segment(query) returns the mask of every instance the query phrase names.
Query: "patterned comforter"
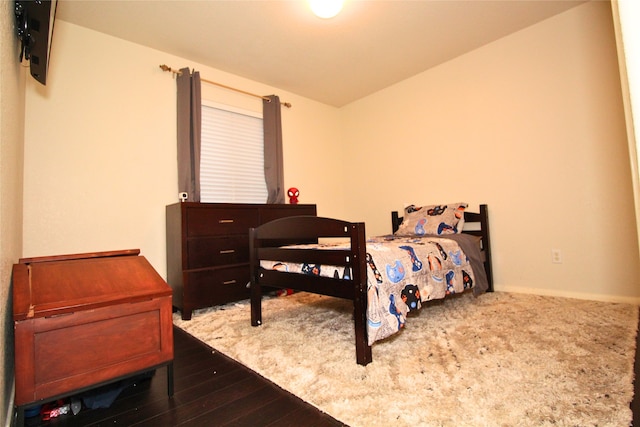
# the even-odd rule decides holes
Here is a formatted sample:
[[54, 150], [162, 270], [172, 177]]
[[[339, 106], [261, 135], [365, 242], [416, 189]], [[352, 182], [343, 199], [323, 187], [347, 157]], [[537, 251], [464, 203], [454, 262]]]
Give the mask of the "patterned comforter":
[[[448, 295], [463, 292], [464, 290], [477, 287], [479, 278], [480, 288], [473, 291], [486, 291], [486, 276], [480, 260], [480, 253], [476, 239], [472, 236], [458, 234], [447, 237], [431, 235], [416, 237], [384, 236], [367, 239], [367, 328], [369, 345], [400, 331], [405, 325], [408, 312], [419, 309], [424, 301], [444, 298]], [[283, 263], [274, 261], [261, 261], [261, 266], [266, 269], [276, 269], [289, 272], [350, 279], [351, 273], [342, 267], [308, 264]], [[331, 249], [348, 248], [348, 243], [322, 243], [311, 247], [322, 249]], [[475, 252], [468, 255], [462, 250], [461, 246], [468, 252]]]

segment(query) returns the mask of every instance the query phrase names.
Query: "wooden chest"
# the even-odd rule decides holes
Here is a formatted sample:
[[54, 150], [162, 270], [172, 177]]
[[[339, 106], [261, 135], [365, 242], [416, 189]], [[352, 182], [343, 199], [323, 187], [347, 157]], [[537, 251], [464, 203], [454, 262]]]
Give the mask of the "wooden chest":
[[13, 268], [13, 311], [15, 338], [16, 407], [59, 397], [162, 365], [169, 366], [173, 358], [173, 338], [171, 289], [138, 250], [121, 251], [22, 259]]
[[249, 298], [249, 244], [248, 235], [249, 229], [282, 217], [298, 215], [316, 215], [316, 206], [308, 204], [238, 204], [182, 202], [166, 206], [167, 254], [167, 280], [173, 290], [173, 305], [181, 311], [183, 320], [189, 320], [194, 309], [217, 305]]

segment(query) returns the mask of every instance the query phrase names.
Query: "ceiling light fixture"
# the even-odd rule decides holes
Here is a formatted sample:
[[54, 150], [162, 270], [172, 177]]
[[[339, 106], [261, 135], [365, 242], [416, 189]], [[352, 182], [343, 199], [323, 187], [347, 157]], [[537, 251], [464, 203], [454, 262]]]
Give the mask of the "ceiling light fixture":
[[321, 18], [329, 19], [335, 16], [341, 11], [343, 4], [344, 0], [308, 0], [310, 7], [314, 14]]

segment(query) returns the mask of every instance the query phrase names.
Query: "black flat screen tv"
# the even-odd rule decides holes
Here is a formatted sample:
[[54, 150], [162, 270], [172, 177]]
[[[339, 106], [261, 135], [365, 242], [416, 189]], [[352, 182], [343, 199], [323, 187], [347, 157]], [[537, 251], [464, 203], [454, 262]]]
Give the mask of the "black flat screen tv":
[[31, 75], [41, 84], [46, 85], [46, 83], [54, 24], [57, 5], [57, 0], [15, 0], [16, 29], [18, 38], [21, 44], [20, 57], [21, 62], [24, 60], [29, 61]]

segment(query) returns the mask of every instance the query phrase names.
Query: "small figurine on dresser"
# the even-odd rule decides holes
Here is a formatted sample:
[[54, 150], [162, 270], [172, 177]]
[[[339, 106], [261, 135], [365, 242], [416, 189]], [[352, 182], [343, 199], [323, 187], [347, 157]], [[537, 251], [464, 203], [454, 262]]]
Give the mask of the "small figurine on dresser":
[[298, 189], [294, 187], [293, 187], [289, 189], [288, 188], [287, 194], [289, 198], [289, 203], [292, 204], [298, 204], [298, 197], [300, 193]]

